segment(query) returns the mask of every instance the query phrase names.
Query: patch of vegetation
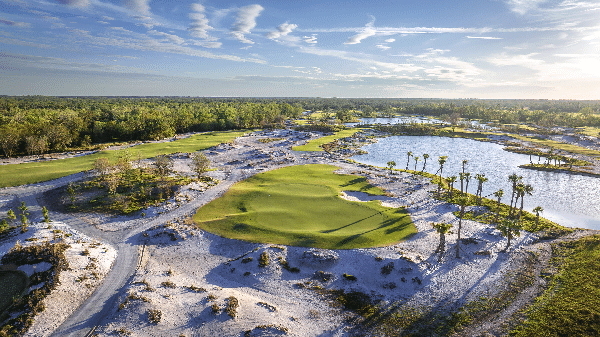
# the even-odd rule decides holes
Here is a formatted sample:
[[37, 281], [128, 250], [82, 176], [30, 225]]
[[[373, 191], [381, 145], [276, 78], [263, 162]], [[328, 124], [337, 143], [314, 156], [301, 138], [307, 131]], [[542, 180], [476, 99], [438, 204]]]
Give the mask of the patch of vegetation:
[[300, 269], [296, 267], [290, 267], [289, 263], [283, 257], [279, 257], [278, 260], [280, 265], [286, 270], [292, 273], [299, 273], [300, 271]]
[[141, 300], [148, 303], [151, 301], [147, 297], [139, 295], [134, 293], [130, 293], [124, 300], [124, 301], [119, 304], [119, 310], [122, 310], [126, 308], [130, 301], [135, 300]]
[[[24, 333], [31, 325], [36, 314], [44, 310], [43, 299], [50, 294], [51, 291], [55, 289], [59, 282], [60, 273], [69, 268], [64, 252], [70, 246], [63, 243], [58, 243], [52, 244], [48, 242], [41, 244], [23, 247], [18, 243], [6, 254], [2, 257], [1, 262], [6, 265], [11, 264], [18, 266], [29, 264], [34, 265], [43, 262], [48, 262], [53, 266], [46, 271], [33, 274], [29, 279], [31, 285], [43, 284], [44, 285], [30, 292], [26, 295], [14, 300], [11, 307], [3, 313], [0, 319], [0, 335], [19, 335]], [[15, 318], [9, 318], [11, 314]]]
[[226, 300], [228, 300], [227, 305], [225, 309], [226, 313], [232, 318], [235, 318], [237, 314], [237, 309], [239, 306], [239, 302], [236, 297], [232, 296], [231, 296]]
[[162, 312], [160, 310], [156, 309], [149, 309], [147, 313], [148, 319], [151, 323], [156, 324], [158, 324], [161, 320], [162, 316]]
[[273, 329], [282, 333], [286, 334], [288, 333], [288, 329], [286, 327], [273, 325], [274, 324], [271, 324], [267, 325], [260, 325], [255, 327], [251, 330], [247, 330], [243, 333], [245, 337], [250, 337], [253, 330], [266, 330]]
[[71, 184], [61, 191], [71, 199], [67, 201], [63, 195], [63, 202], [67, 211], [80, 212], [104, 212], [116, 214], [130, 214], [165, 201], [174, 196], [180, 185], [188, 184], [192, 181], [189, 177], [181, 176], [169, 176], [169, 163], [173, 163], [165, 156], [159, 156], [155, 161], [155, 168], [132, 168], [132, 160], [127, 151], [118, 161], [112, 164], [105, 158], [101, 158], [94, 163], [95, 170], [100, 176], [77, 184]]
[[176, 286], [172, 281], [168, 280], [166, 281], [164, 281], [160, 284], [164, 287], [169, 288], [176, 288]]
[[259, 139], [259, 142], [264, 143], [268, 143], [278, 141], [280, 141], [284, 138], [262, 138], [264, 139]]
[[0, 315], [14, 303], [19, 298], [24, 295], [29, 287], [29, 279], [25, 273], [21, 271], [15, 270], [13, 271], [0, 271], [0, 289], [3, 289], [0, 293]]
[[[92, 169], [95, 161], [100, 158], [105, 157], [112, 161], [116, 160], [123, 155], [123, 151], [102, 151], [89, 155], [65, 159], [18, 164], [19, 165], [0, 165], [0, 188], [5, 187], [36, 183], [59, 178], [69, 175]], [[204, 150], [222, 143], [230, 142], [232, 140], [243, 135], [247, 130], [240, 131], [223, 131], [206, 133], [194, 135], [190, 137], [171, 142], [157, 143], [148, 143], [135, 146], [129, 148], [131, 153], [139, 154], [140, 158], [144, 159], [156, 156], [158, 154], [189, 153]]]
[[595, 235], [577, 240], [552, 244], [553, 256], [551, 261], [552, 265], [558, 271], [551, 278], [548, 287], [532, 306], [524, 312], [526, 319], [511, 331], [512, 336], [596, 336], [600, 330], [600, 235]]
[[351, 249], [386, 245], [403, 240], [417, 232], [406, 209], [382, 207], [380, 201], [360, 202], [351, 202], [338, 197], [342, 191], [359, 191], [374, 195], [385, 195], [384, 191], [368, 183], [366, 178], [358, 176], [333, 174], [337, 167], [329, 165], [304, 165], [288, 167], [259, 174], [233, 185], [221, 198], [215, 200], [199, 209], [193, 219], [201, 229], [226, 237], [261, 243], [267, 242], [295, 246], [314, 247], [330, 249]]
[[201, 287], [197, 287], [194, 285], [192, 285], [188, 287], [189, 290], [190, 288], [190, 290], [198, 293], [202, 292], [206, 292], [206, 289]]
[[292, 147], [294, 151], [324, 151], [322, 145], [330, 143], [338, 139], [343, 138], [349, 137], [353, 135], [358, 132], [362, 129], [354, 128], [352, 129], [345, 129], [340, 131], [336, 131], [333, 135], [326, 136], [316, 139], [310, 141], [306, 144], [299, 146]]
[[266, 267], [269, 263], [269, 257], [267, 252], [265, 251], [263, 251], [259, 257], [259, 267]]
[[221, 310], [219, 306], [217, 305], [219, 304], [214, 303], [211, 305], [211, 309], [212, 313], [216, 315], [219, 314], [220, 310]]
[[343, 276], [346, 280], [353, 281], [357, 281], [357, 280], [356, 276], [345, 273], [344, 272]]

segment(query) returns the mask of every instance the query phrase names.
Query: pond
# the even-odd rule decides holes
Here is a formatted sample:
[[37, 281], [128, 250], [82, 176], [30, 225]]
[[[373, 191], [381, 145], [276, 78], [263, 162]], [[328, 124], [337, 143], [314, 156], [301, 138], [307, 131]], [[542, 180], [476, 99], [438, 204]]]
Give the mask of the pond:
[[[430, 154], [426, 167], [426, 172], [435, 173], [439, 169], [438, 156], [448, 156], [443, 171], [444, 178], [455, 174], [458, 178], [462, 169], [462, 161], [467, 159], [466, 172], [472, 173], [468, 191], [474, 195], [478, 184], [474, 174], [484, 174], [489, 180], [483, 186], [483, 195], [487, 196], [500, 189], [504, 190], [503, 203], [510, 204], [512, 187], [507, 177], [513, 173], [523, 177], [522, 182], [534, 186], [533, 196], [525, 196], [523, 208], [529, 211], [540, 205], [544, 210], [541, 216], [565, 226], [595, 229], [600, 229], [600, 178], [578, 175], [530, 170], [519, 168], [520, 165], [529, 163], [529, 156], [509, 152], [502, 150], [503, 146], [493, 143], [476, 141], [469, 139], [426, 136], [394, 136], [378, 139], [377, 143], [368, 145], [362, 148], [369, 153], [351, 158], [361, 163], [385, 167], [388, 161], [395, 161], [398, 168], [406, 168], [408, 151], [420, 157], [417, 169], [423, 169], [423, 153]], [[411, 156], [409, 169], [414, 169], [415, 159]], [[460, 190], [460, 180], [457, 179], [456, 185]], [[533, 160], [535, 164], [538, 159], [534, 156]]]

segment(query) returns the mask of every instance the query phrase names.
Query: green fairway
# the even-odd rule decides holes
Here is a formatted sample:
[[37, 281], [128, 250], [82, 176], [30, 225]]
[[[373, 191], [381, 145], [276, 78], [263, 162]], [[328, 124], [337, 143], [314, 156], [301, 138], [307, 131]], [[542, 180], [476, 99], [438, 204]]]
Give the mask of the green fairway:
[[385, 191], [369, 184], [365, 177], [333, 174], [337, 167], [329, 165], [304, 165], [284, 168], [259, 174], [232, 186], [226, 194], [199, 209], [194, 217], [194, 221], [200, 228], [221, 236], [254, 242], [261, 242], [332, 249], [348, 249], [388, 245], [402, 240], [417, 232], [406, 210], [380, 206], [380, 201], [358, 202], [347, 201], [339, 197], [340, 191], [359, 191], [374, 195], [383, 195]]
[[[40, 162], [18, 164], [12, 165], [0, 165], [0, 187], [16, 186], [46, 181], [91, 169], [94, 161], [101, 157], [107, 157], [113, 162], [123, 151], [101, 151], [90, 155], [65, 159]], [[243, 135], [247, 130], [241, 131], [228, 131], [204, 133], [191, 136], [187, 138], [171, 142], [155, 143], [149, 143], [138, 145], [128, 149], [132, 155], [132, 159], [136, 159], [139, 153], [143, 159], [148, 158], [161, 154], [168, 154], [184, 152], [193, 152], [207, 149], [218, 144], [230, 141]]]
[[293, 151], [324, 151], [320, 146], [324, 144], [329, 143], [341, 138], [349, 137], [355, 134], [356, 132], [361, 131], [361, 129], [354, 129], [348, 129], [337, 132], [333, 135], [323, 137], [313, 140], [309, 141], [307, 144], [299, 146], [293, 147]]

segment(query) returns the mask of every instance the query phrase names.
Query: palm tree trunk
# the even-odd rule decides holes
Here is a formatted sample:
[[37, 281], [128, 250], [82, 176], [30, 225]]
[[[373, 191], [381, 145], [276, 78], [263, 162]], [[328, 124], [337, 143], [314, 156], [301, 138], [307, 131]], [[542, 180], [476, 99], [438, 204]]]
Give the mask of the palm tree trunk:
[[501, 199], [499, 196], [497, 203], [498, 208], [497, 209], [495, 221], [497, 224], [498, 222], [500, 210], [500, 203]]
[[524, 194], [523, 196], [522, 194], [521, 199], [521, 203], [520, 210], [518, 215], [518, 219], [520, 220], [522, 213], [524, 205], [523, 207]]

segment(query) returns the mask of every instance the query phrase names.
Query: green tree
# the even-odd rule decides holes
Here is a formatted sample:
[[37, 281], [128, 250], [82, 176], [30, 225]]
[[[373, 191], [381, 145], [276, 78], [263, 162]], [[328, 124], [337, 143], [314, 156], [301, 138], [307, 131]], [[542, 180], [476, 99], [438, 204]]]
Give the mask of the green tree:
[[508, 241], [506, 246], [505, 251], [511, 246], [511, 240], [514, 236], [519, 237], [521, 228], [517, 220], [511, 219], [504, 219], [501, 224], [497, 224], [497, 229], [501, 232], [502, 236], [506, 237]]
[[7, 213], [7, 216], [11, 223], [11, 226], [14, 226], [14, 221], [16, 220], [16, 216], [13, 210], [11, 209], [9, 209]]
[[465, 183], [466, 181], [465, 188], [465, 193], [468, 194], [469, 180], [470, 182], [471, 175], [468, 171], [466, 174], [465, 172]]
[[468, 197], [462, 197], [458, 198], [457, 204], [460, 206], [459, 221], [459, 223], [457, 233], [456, 255], [456, 258], [460, 258], [460, 252], [459, 254], [460, 248], [461, 233], [462, 225], [462, 220], [464, 215], [465, 209], [468, 204]]
[[[515, 172], [508, 177], [509, 182], [513, 183], [512, 184], [512, 192], [511, 201], [509, 209], [509, 214], [512, 214], [513, 205], [513, 201], [516, 193], [516, 189], [517, 185], [522, 178], [522, 176], [518, 176]], [[515, 208], [516, 206], [516, 200], [515, 202]]]
[[461, 191], [461, 196], [465, 195], [464, 194], [464, 190], [463, 189], [464, 185], [465, 173], [461, 172], [459, 172], [460, 181]]
[[163, 154], [164, 155], [159, 155], [154, 158], [153, 164], [157, 173], [160, 177], [164, 179], [167, 175], [171, 173], [174, 165], [174, 163], [171, 157]]
[[[447, 156], [439, 156], [438, 161], [440, 168], [439, 166], [438, 172], [440, 172], [440, 176], [439, 174], [440, 180], [438, 186], [438, 195], [440, 195], [440, 192], [443, 185], [442, 182], [443, 171], [443, 167], [447, 159]], [[437, 175], [437, 172], [436, 173]]]
[[411, 155], [412, 156], [413, 155], [411, 151], [408, 151], [407, 154], [407, 162], [406, 169], [404, 170], [408, 170], [409, 163]]
[[502, 198], [504, 193], [502, 189], [498, 190], [499, 191], [494, 192], [494, 195], [497, 199], [497, 209], [495, 218], [494, 222], [497, 223], [498, 223], [501, 206], [501, 198]]
[[111, 171], [112, 167], [107, 157], [101, 157], [99, 158], [98, 158], [94, 161], [93, 166], [94, 171], [100, 175], [103, 180], [110, 171]]
[[440, 253], [438, 260], [438, 262], [440, 262], [445, 251], [445, 234], [447, 234], [451, 233], [450, 230], [452, 226], [452, 224], [447, 224], [443, 222], [441, 223], [431, 223], [431, 224], [435, 230], [439, 233], [440, 237], [440, 241], [435, 253]]
[[208, 158], [201, 152], [197, 152], [192, 155], [191, 166], [192, 171], [196, 173], [199, 179], [205, 172], [207, 172], [210, 166], [210, 162]]
[[419, 156], [415, 156], [414, 159], [415, 163], [414, 170], [416, 174], [417, 165], [419, 160]]
[[536, 213], [536, 217], [535, 228], [534, 226], [533, 231], [537, 230], [538, 225], [540, 216], [540, 213], [544, 211], [544, 209], [540, 206], [538, 206], [533, 209], [534, 214], [535, 213]]
[[476, 194], [477, 200], [477, 205], [479, 205], [480, 207], [482, 200], [482, 196], [483, 184], [488, 181], [488, 178], [485, 177], [485, 174], [476, 174], [476, 178], [478, 182], [478, 186]]
[[465, 172], [465, 167], [468, 161], [467, 160], [463, 160], [462, 163], [462, 171], [464, 175]]
[[521, 193], [521, 203], [519, 212], [518, 217], [518, 219], [521, 219], [522, 214], [524, 205], [523, 202], [525, 194], [526, 195], [532, 195], [533, 191], [534, 190], [532, 185], [528, 184], [523, 186], [523, 190]]
[[457, 178], [456, 176], [451, 176], [446, 179], [447, 181], [450, 185], [449, 199], [452, 200], [453, 198], [453, 184], [456, 182]]
[[48, 213], [49, 213], [48, 209], [44, 206], [42, 208], [43, 218], [44, 216], [44, 222], [49, 223], [50, 221]]
[[421, 169], [422, 172], [425, 171], [427, 160], [429, 158], [429, 154], [425, 153], [426, 154], [423, 154], [424, 163], [423, 166], [422, 171]]
[[392, 170], [396, 165], [395, 161], [388, 161], [387, 163], [388, 169], [389, 167], [390, 172], [392, 172]]

